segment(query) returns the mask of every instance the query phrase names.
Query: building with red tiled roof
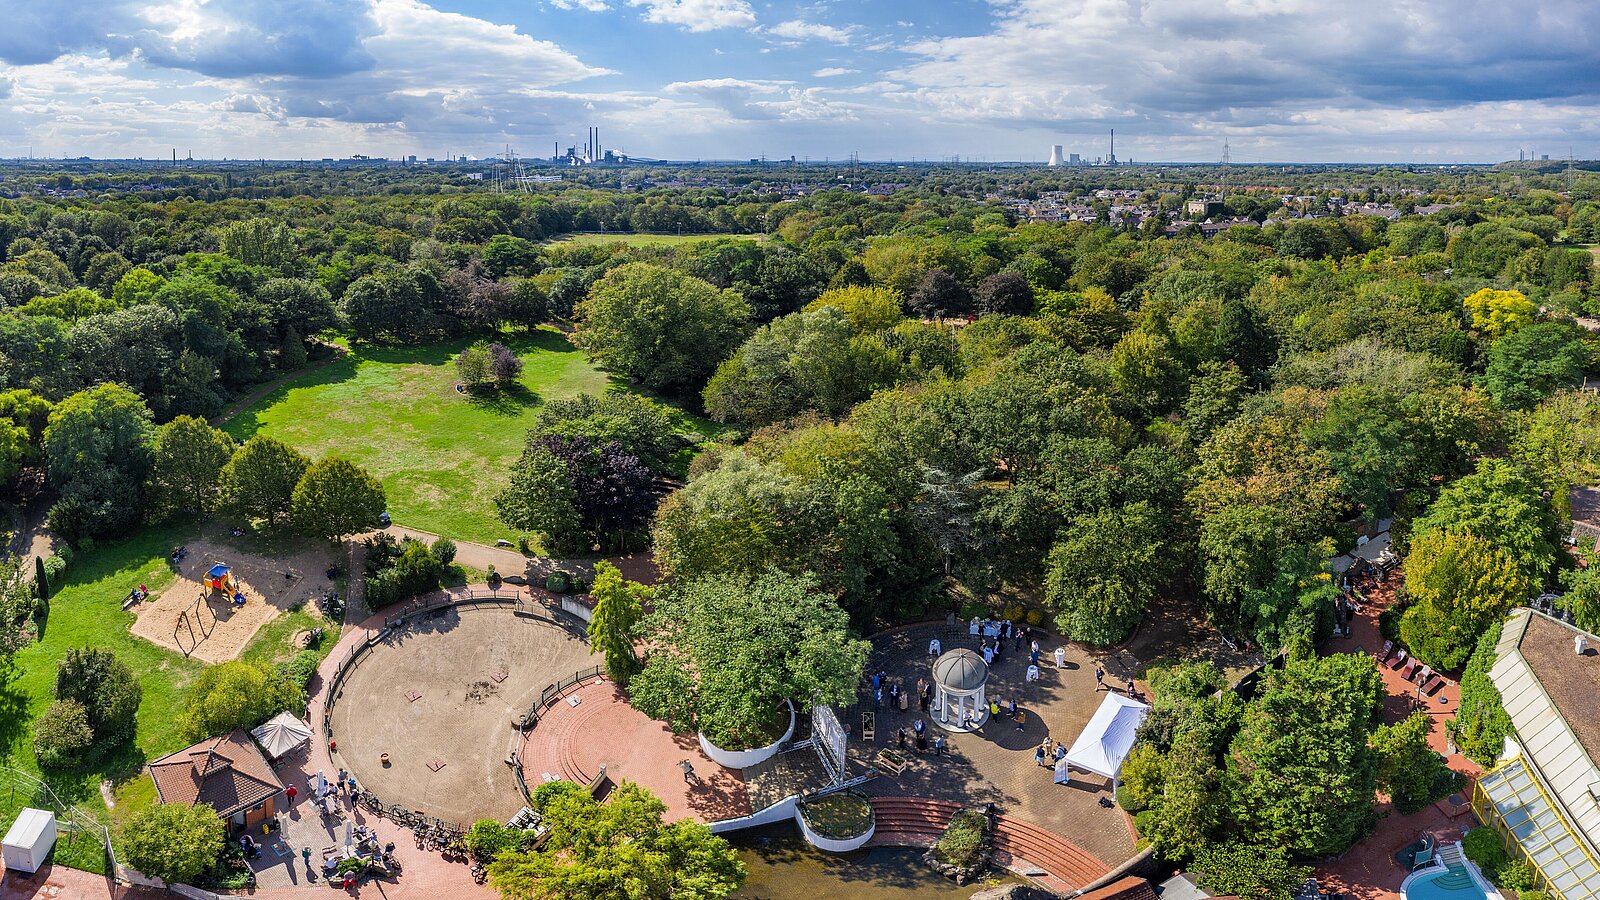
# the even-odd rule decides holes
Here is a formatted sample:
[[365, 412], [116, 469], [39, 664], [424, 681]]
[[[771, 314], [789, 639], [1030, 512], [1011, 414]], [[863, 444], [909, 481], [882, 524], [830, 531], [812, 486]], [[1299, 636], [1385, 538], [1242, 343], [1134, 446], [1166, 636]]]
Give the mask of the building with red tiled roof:
[[148, 769], [162, 803], [209, 804], [230, 826], [248, 827], [273, 817], [284, 787], [259, 748], [243, 729], [236, 729], [226, 735], [209, 739], [148, 763]]
[[1130, 875], [1096, 890], [1080, 895], [1079, 900], [1156, 900], [1156, 894], [1150, 883], [1144, 878]]

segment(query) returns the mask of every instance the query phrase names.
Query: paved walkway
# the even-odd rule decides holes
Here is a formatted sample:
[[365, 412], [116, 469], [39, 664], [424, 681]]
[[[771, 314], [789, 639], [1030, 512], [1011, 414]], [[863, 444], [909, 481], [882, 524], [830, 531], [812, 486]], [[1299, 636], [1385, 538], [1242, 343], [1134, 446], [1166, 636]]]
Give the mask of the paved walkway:
[[32, 875], [26, 875], [16, 870], [6, 870], [0, 886], [0, 900], [154, 900], [173, 896], [156, 890], [115, 884], [103, 876], [59, 865], [48, 865]]
[[[1325, 890], [1342, 892], [1361, 900], [1396, 900], [1406, 872], [1394, 860], [1394, 854], [1426, 832], [1432, 832], [1441, 843], [1456, 840], [1477, 821], [1465, 802], [1471, 791], [1466, 789], [1452, 802], [1448, 798], [1408, 816], [1395, 813], [1385, 797], [1377, 807], [1381, 818], [1373, 833], [1333, 862], [1318, 866], [1316, 873]], [[1403, 575], [1398, 571], [1390, 575], [1386, 583], [1369, 583], [1362, 588], [1367, 601], [1352, 619], [1352, 636], [1331, 640], [1322, 651], [1382, 655], [1384, 641], [1378, 627], [1378, 617], [1392, 602]], [[1450, 748], [1444, 722], [1459, 711], [1460, 685], [1451, 680], [1433, 698], [1423, 698], [1423, 706], [1434, 723], [1428, 741], [1435, 750], [1446, 755], [1450, 767], [1472, 779], [1481, 774], [1481, 767]], [[1416, 685], [1403, 679], [1401, 671], [1380, 664], [1386, 694], [1383, 720], [1387, 723], [1399, 722], [1418, 706]]]
[[[1018, 653], [1010, 642], [989, 676], [987, 696], [1015, 700], [1027, 717], [1020, 732], [1010, 720], [992, 721], [977, 733], [947, 735], [952, 752], [943, 757], [907, 753], [913, 762], [898, 776], [885, 775], [863, 786], [866, 793], [883, 796], [904, 795], [971, 804], [994, 803], [1002, 813], [1035, 824], [1071, 841], [1111, 868], [1133, 855], [1134, 845], [1127, 819], [1119, 808], [1102, 806], [1100, 801], [1111, 797], [1110, 784], [1103, 778], [1075, 773], [1070, 785], [1054, 785], [1051, 769], [1034, 764], [1034, 750], [1046, 736], [1070, 746], [1106, 694], [1096, 688], [1094, 672], [1097, 661], [1107, 669], [1107, 684], [1121, 685], [1138, 663], [1115, 653], [1096, 653], [1035, 629], [1041, 644], [1041, 680], [1026, 683], [1027, 645]], [[952, 629], [939, 623], [899, 629], [876, 636], [870, 668], [914, 691], [917, 678], [931, 678], [930, 639], [940, 638], [943, 652], [962, 647], [977, 649], [979, 640], [968, 635], [965, 624]], [[878, 749], [895, 744], [897, 728], [908, 727], [922, 714], [914, 700], [906, 713], [886, 708], [876, 711], [875, 739], [862, 742], [862, 713], [873, 711], [870, 699], [841, 714], [852, 730], [850, 750], [866, 766]], [[1066, 649], [1065, 666], [1056, 669], [1053, 654], [1058, 646]]]
[[[626, 578], [648, 584], [658, 581], [659, 574], [648, 551], [604, 557], [558, 558], [526, 556], [514, 547], [501, 547], [455, 539], [457, 549], [456, 561], [464, 566], [485, 571], [492, 566], [500, 575], [523, 575], [534, 585], [543, 585], [546, 574], [558, 570], [577, 573], [585, 578], [592, 578], [596, 561], [603, 558], [616, 565]], [[395, 524], [384, 530], [398, 539], [411, 537], [431, 544], [439, 535], [400, 524]], [[356, 540], [365, 540], [369, 535], [359, 535]]]
[[[747, 815], [752, 812], [742, 772], [722, 768], [701, 753], [696, 736], [676, 736], [662, 723], [651, 719], [629, 706], [622, 692], [608, 681], [599, 680], [569, 692], [566, 697], [552, 705], [524, 741], [522, 752], [525, 780], [533, 787], [553, 776], [586, 784], [604, 766], [611, 781], [632, 780], [664, 800], [668, 821], [686, 817], [705, 822]], [[697, 784], [687, 784], [677, 762], [688, 758], [699, 780]]]

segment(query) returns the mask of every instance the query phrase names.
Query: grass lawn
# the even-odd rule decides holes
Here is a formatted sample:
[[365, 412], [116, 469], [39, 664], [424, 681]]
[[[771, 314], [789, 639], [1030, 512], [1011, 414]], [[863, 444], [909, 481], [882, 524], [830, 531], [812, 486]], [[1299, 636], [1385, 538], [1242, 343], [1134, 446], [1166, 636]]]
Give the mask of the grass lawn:
[[[66, 775], [53, 773], [46, 779], [63, 799], [95, 814], [106, 810], [99, 789], [101, 780], [111, 780], [117, 801], [116, 819], [155, 800], [153, 786], [141, 774], [147, 760], [186, 746], [178, 733], [178, 719], [186, 689], [204, 666], [129, 634], [133, 614], [120, 609], [130, 588], [142, 582], [154, 591], [174, 578], [165, 558], [188, 535], [184, 529], [151, 529], [130, 540], [78, 554], [50, 608], [41, 639], [16, 654], [14, 676], [0, 687], [0, 749], [5, 755], [5, 765], [36, 775], [40, 774], [31, 746], [31, 721], [51, 703], [57, 665], [70, 648], [93, 646], [110, 648], [139, 675], [143, 690], [135, 742], [92, 762], [85, 773]], [[57, 849], [57, 861], [79, 868], [104, 871], [98, 844], [80, 838]], [[0, 794], [0, 830], [8, 826], [26, 799]]]
[[577, 233], [555, 238], [550, 243], [570, 244], [580, 246], [607, 245], [619, 243], [635, 246], [687, 245], [720, 239], [757, 241], [765, 241], [766, 235], [754, 234], [691, 233], [687, 234], [620, 233]]
[[[356, 347], [347, 357], [278, 388], [222, 426], [241, 441], [259, 432], [279, 438], [314, 459], [330, 453], [341, 454], [371, 471], [384, 485], [395, 522], [459, 539], [491, 544], [497, 539], [514, 537], [496, 517], [492, 498], [509, 482], [509, 469], [521, 453], [525, 435], [542, 400], [600, 393], [619, 387], [621, 381], [599, 370], [558, 331], [548, 328], [529, 334], [507, 333], [500, 339], [521, 356], [526, 366], [516, 389], [484, 402], [456, 393], [453, 359], [470, 339], [418, 347], [386, 348]], [[683, 429], [705, 435], [715, 426], [683, 415]]]

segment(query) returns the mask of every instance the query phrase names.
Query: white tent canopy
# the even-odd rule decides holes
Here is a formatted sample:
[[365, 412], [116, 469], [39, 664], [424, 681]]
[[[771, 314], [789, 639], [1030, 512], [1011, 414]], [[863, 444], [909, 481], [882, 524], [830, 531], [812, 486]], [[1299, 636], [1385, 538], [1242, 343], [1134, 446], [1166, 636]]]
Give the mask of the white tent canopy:
[[1068, 752], [1065, 760], [1075, 768], [1115, 779], [1123, 762], [1135, 743], [1137, 729], [1150, 710], [1147, 705], [1113, 692], [1106, 696]]
[[251, 733], [264, 749], [269, 758], [276, 759], [289, 753], [310, 740], [312, 733], [310, 726], [290, 713], [284, 712], [255, 729]]

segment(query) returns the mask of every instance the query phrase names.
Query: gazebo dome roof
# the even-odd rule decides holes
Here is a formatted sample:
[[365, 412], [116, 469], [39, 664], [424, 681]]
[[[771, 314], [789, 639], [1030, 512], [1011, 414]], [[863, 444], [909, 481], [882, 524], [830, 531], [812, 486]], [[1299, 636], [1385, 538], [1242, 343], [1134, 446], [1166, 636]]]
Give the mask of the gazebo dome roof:
[[938, 685], [949, 691], [960, 692], [976, 691], [986, 683], [989, 668], [981, 656], [969, 649], [955, 649], [944, 653], [938, 657], [933, 666], [933, 677]]

